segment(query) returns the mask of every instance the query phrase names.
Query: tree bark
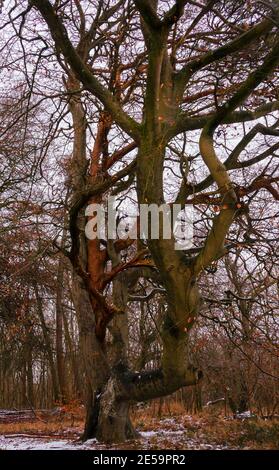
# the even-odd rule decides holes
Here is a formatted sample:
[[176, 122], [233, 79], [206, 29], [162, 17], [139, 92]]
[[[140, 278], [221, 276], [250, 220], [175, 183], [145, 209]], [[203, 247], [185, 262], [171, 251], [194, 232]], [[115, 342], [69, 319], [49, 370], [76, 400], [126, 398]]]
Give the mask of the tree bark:
[[[128, 298], [128, 282], [127, 275], [124, 271], [113, 280], [113, 300], [114, 304], [122, 313], [114, 317], [109, 327], [110, 334], [112, 335], [112, 342], [111, 349], [107, 355], [107, 360], [109, 363], [109, 375], [105, 384], [98, 390], [91, 394], [91, 400], [87, 404], [87, 416], [85, 430], [83, 437], [85, 440], [94, 437], [103, 442], [109, 443], [113, 442], [122, 442], [128, 439], [136, 438], [137, 434], [131, 422], [129, 414], [130, 406], [130, 400], [128, 394], [123, 391], [123, 384], [119, 379], [119, 375], [128, 370], [127, 348], [128, 346], [128, 320], [126, 310]], [[108, 241], [108, 252], [111, 259], [113, 267], [117, 266], [120, 261], [120, 256], [115, 252], [113, 242]]]
[[104, 442], [122, 442], [126, 440], [135, 438], [137, 434], [131, 422], [129, 414], [130, 402], [127, 400], [122, 400], [118, 398], [119, 394], [117, 388], [117, 382], [114, 378], [110, 378], [101, 397], [100, 404], [98, 427], [96, 434], [96, 438]]
[[74, 346], [69, 329], [68, 320], [65, 312], [63, 309], [63, 321], [65, 337], [66, 346], [70, 356], [71, 366], [72, 371], [74, 378], [74, 382], [75, 390], [76, 394], [79, 398], [82, 397], [82, 389], [80, 373], [79, 365], [77, 356], [76, 355], [76, 351], [74, 350]]
[[[57, 284], [56, 291], [56, 357], [57, 373], [59, 388], [59, 398], [62, 403], [65, 403], [67, 399], [67, 391], [65, 377], [65, 365], [64, 361], [63, 338], [63, 308], [62, 304], [63, 294], [64, 263], [64, 262], [62, 253], [61, 255], [60, 253], [59, 258], [57, 274], [56, 283]], [[65, 220], [63, 230], [61, 246], [63, 250], [64, 248], [66, 237], [66, 231]]]
[[42, 299], [39, 293], [37, 285], [34, 285], [34, 290], [36, 298], [37, 304], [37, 310], [41, 325], [47, 357], [49, 364], [53, 390], [54, 401], [59, 401], [59, 387], [56, 369], [53, 354], [51, 340], [49, 332], [44, 316], [42, 303]]

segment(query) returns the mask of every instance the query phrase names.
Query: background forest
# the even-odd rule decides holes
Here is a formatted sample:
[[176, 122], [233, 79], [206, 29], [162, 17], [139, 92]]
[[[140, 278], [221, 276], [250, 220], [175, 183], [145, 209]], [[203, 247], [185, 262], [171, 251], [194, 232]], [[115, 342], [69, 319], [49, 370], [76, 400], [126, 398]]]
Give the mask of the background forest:
[[[12, 0], [2, 2], [1, 16], [0, 57], [0, 409], [51, 409], [58, 407], [85, 409], [84, 439], [95, 437], [104, 442], [122, 442], [137, 435], [129, 414], [154, 415], [216, 413], [234, 416], [244, 413], [275, 420], [279, 413], [278, 310], [278, 206], [279, 108], [278, 85], [279, 44], [279, 6], [277, 1], [221, 1], [70, 0], [40, 1]], [[91, 202], [105, 205], [109, 196], [115, 196], [119, 213], [117, 222], [129, 226], [139, 203], [177, 203], [194, 206], [193, 247], [175, 252], [173, 241], [144, 239], [88, 240], [84, 232], [86, 222], [85, 207]]]

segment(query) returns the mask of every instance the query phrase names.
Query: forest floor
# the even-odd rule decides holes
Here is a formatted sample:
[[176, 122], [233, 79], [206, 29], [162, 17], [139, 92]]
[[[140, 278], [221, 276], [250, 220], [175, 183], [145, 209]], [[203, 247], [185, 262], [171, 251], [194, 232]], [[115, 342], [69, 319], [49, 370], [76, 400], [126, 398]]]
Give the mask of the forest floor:
[[60, 409], [53, 413], [40, 411], [23, 413], [11, 412], [0, 409], [0, 450], [38, 450], [42, 449], [53, 450], [97, 450], [105, 449], [110, 450], [121, 449], [152, 450], [159, 449], [188, 450], [269, 449], [279, 449], [279, 418], [265, 419], [254, 417], [234, 419], [230, 416], [225, 417], [222, 413], [216, 413], [206, 411], [192, 416], [178, 410], [162, 414], [160, 418], [154, 415], [154, 408], [150, 407], [136, 410], [133, 414], [133, 421], [139, 433], [139, 438], [135, 441], [131, 441], [124, 444], [105, 446], [93, 439], [83, 444], [80, 440], [83, 422], [83, 411], [81, 407], [70, 410]]

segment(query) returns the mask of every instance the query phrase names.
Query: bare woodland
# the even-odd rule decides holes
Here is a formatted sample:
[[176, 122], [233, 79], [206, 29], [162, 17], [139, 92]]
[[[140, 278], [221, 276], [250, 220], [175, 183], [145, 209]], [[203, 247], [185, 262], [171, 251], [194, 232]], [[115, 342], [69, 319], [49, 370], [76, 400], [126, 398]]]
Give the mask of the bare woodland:
[[[278, 83], [279, 47], [279, 0], [254, 1], [244, 0], [158, 0], [12, 0], [2, 2], [0, 48], [0, 219], [0, 409], [46, 409], [74, 402], [83, 403], [86, 411], [82, 440], [96, 437], [101, 443], [121, 442], [138, 437], [130, 412], [140, 404], [179, 399], [188, 413], [199, 413], [208, 402], [224, 399], [232, 416], [245, 411], [272, 418], [279, 412], [278, 317], [278, 206], [279, 106]], [[181, 251], [175, 249], [175, 238], [163, 239], [161, 227], [159, 239], [89, 239], [85, 236], [86, 208], [91, 203], [105, 204], [109, 196], [115, 196], [123, 224], [139, 204], [177, 204], [194, 206], [194, 247]]]

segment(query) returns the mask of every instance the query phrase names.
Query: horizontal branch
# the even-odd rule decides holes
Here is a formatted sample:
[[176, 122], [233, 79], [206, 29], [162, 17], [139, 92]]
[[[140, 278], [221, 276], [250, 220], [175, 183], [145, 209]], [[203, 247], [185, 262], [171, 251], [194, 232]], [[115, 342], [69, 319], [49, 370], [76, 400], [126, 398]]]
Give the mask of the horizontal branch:
[[154, 297], [157, 293], [164, 294], [166, 294], [166, 290], [160, 287], [152, 289], [148, 294], [141, 296], [143, 295], [129, 295], [128, 300], [130, 302], [139, 302], [143, 301], [145, 302], [149, 300]]
[[202, 377], [202, 373], [192, 366], [190, 366], [186, 369], [184, 377], [173, 375], [173, 379], [165, 378], [164, 374], [162, 369], [153, 370], [136, 373], [128, 371], [119, 378], [123, 384], [124, 398], [134, 401], [143, 401], [171, 394], [183, 386], [188, 386], [197, 384]]
[[[272, 102], [266, 103], [251, 111], [247, 110], [235, 112], [231, 112], [224, 120], [222, 124], [234, 124], [252, 121], [256, 120], [267, 115], [271, 113], [279, 110], [279, 101], [274, 101]], [[170, 131], [170, 136], [171, 138], [181, 133], [189, 131], [202, 129], [206, 124], [214, 115], [214, 113], [212, 113], [191, 118], [188, 116], [187, 112], [182, 112], [178, 117], [175, 127]]]

